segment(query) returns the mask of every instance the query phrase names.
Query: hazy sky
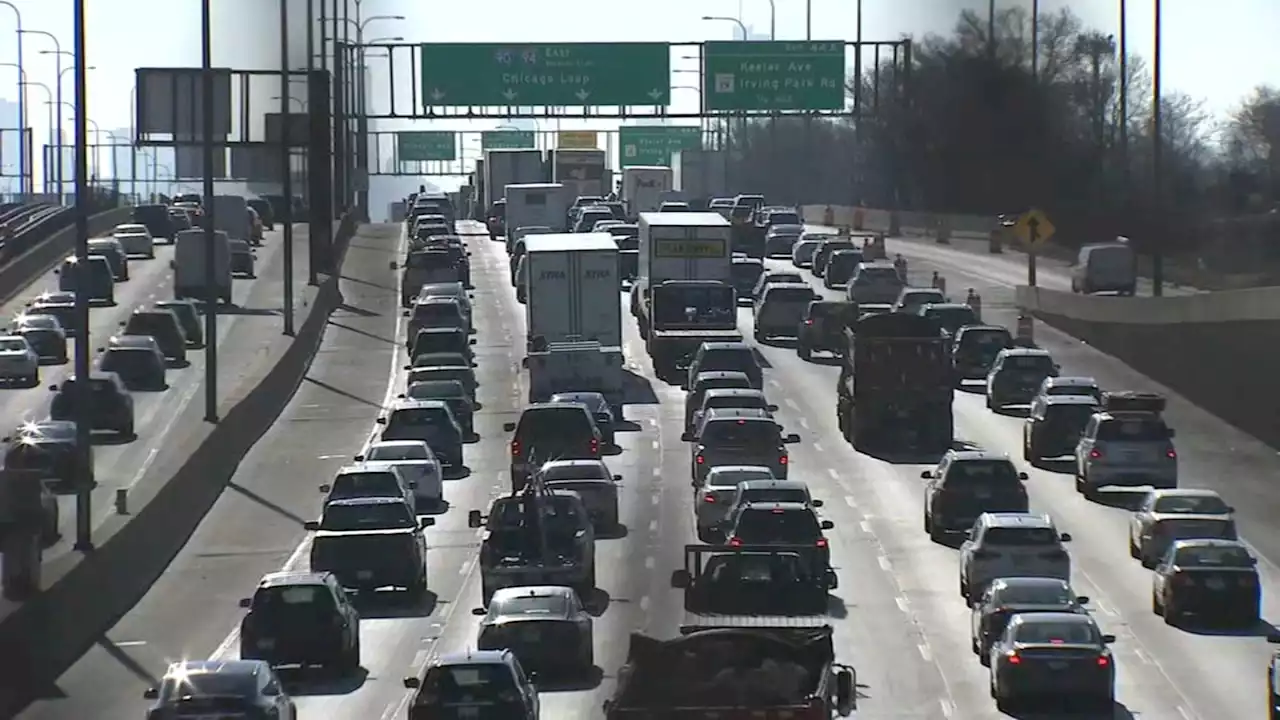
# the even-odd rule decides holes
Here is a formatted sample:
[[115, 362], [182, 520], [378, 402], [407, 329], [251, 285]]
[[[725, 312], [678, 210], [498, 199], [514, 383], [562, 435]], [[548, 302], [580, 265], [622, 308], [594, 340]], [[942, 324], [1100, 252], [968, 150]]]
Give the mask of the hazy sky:
[[[402, 35], [409, 41], [695, 41], [730, 38], [736, 30], [731, 22], [701, 21], [701, 15], [739, 15], [756, 32], [769, 32], [770, 0], [646, 0], [640, 4], [577, 0], [475, 0], [468, 2], [405, 0], [363, 0], [364, 15], [403, 14], [406, 21], [374, 22], [365, 36]], [[1218, 0], [1208, 9], [1206, 0], [1164, 0], [1164, 69], [1166, 86], [1204, 99], [1216, 112], [1225, 112], [1257, 83], [1280, 78], [1280, 45], [1273, 34], [1280, 25], [1280, 0]], [[199, 3], [195, 0], [92, 0], [89, 5], [88, 59], [91, 65], [88, 115], [105, 129], [128, 127], [133, 68], [195, 65], [199, 59]], [[213, 0], [218, 31], [214, 46], [215, 64], [243, 67], [246, 61], [266, 68], [277, 54], [267, 42], [248, 43], [254, 23], [259, 23], [258, 38], [272, 38], [278, 26], [274, 0]], [[964, 6], [985, 10], [985, 0], [864, 0], [864, 40], [893, 39], [901, 35], [948, 31]], [[812, 0], [814, 40], [854, 39], [855, 33], [855, 0]], [[53, 32], [71, 49], [71, 1], [13, 0], [22, 11], [25, 28]], [[1115, 33], [1118, 27], [1118, 0], [1041, 0], [1045, 12], [1068, 5], [1100, 31]], [[1132, 53], [1150, 56], [1153, 0], [1129, 0], [1129, 46]], [[36, 52], [53, 47], [46, 37], [26, 35], [26, 58], [31, 80], [55, 85], [54, 58]], [[805, 0], [776, 0], [778, 39], [805, 37]], [[16, 60], [12, 11], [0, 4], [0, 63]], [[33, 87], [28, 95], [38, 142], [44, 142], [44, 92]], [[0, 66], [0, 97], [15, 99], [16, 70]], [[672, 97], [675, 111], [696, 111], [697, 93], [677, 90]], [[684, 73], [673, 78], [676, 85], [696, 83], [696, 76]], [[372, 83], [375, 97], [385, 96], [385, 81]], [[399, 84], [409, 82], [407, 68], [398, 74]], [[385, 62], [373, 63], [374, 73], [384, 73]], [[997, 0], [1000, 7], [1014, 6], [1014, 0]], [[71, 72], [64, 87], [70, 100]], [[598, 122], [591, 127], [607, 129], [611, 124]]]

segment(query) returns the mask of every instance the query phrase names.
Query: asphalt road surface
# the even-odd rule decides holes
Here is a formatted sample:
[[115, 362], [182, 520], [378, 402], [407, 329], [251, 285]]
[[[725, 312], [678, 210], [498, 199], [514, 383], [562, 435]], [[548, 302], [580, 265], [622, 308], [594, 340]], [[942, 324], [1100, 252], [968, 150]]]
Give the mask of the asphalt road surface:
[[[58, 682], [56, 696], [31, 706], [22, 718], [140, 717], [147, 706], [141, 694], [173, 658], [235, 657], [238, 601], [266, 571], [305, 565], [307, 543], [301, 524], [318, 513], [321, 497], [316, 488], [365, 444], [381, 406], [404, 385], [396, 282], [386, 263], [400, 254], [398, 227], [370, 226], [354, 240], [344, 271], [347, 310], [335, 315], [309, 375], [286, 413], [245, 461], [228, 490], [150, 594]], [[787, 430], [801, 434], [802, 443], [791, 447], [791, 477], [807, 481], [836, 527], [829, 535], [841, 583], [828, 605], [840, 660], [857, 666], [863, 720], [984, 720], [1001, 716], [988, 696], [987, 675], [969, 649], [968, 611], [957, 593], [957, 552], [931, 542], [921, 529], [924, 465], [893, 464], [854, 452], [837, 432], [834, 411], [835, 366], [801, 361], [789, 347], [765, 346], [767, 389]], [[369, 606], [362, 621], [363, 671], [355, 677], [325, 682], [297, 679], [291, 683], [301, 718], [404, 718], [407, 695], [400, 682], [437, 654], [474, 646], [479, 585], [475, 564], [478, 532], [466, 528], [465, 511], [484, 507], [506, 482], [507, 438], [500, 428], [524, 403], [519, 364], [524, 317], [506, 278], [506, 254], [471, 222], [461, 224], [473, 254], [480, 385], [479, 441], [466, 448], [469, 476], [445, 485], [449, 508], [428, 532], [431, 597], [419, 607]], [[1125, 552], [1126, 509], [1087, 502], [1075, 493], [1068, 476], [1027, 468], [1033, 507], [1053, 513], [1062, 530], [1073, 533], [1074, 584], [1089, 597], [1104, 632], [1117, 634], [1118, 692], [1113, 718], [1212, 720], [1261, 716], [1267, 651], [1261, 628], [1247, 636], [1200, 635], [1168, 627], [1149, 610], [1150, 574]], [[623, 315], [631, 386], [626, 418], [634, 427], [618, 436], [623, 451], [608, 461], [624, 478], [621, 500], [625, 534], [598, 542], [598, 581], [604, 610], [594, 623], [598, 677], [576, 687], [543, 687], [543, 718], [598, 718], [634, 631], [673, 637], [682, 618], [680, 596], [668, 585], [671, 570], [682, 564], [682, 546], [693, 541], [688, 449], [680, 441], [683, 392], [654, 379], [632, 320]], [[1187, 485], [1221, 483], [1246, 473], [1255, 484], [1275, 475], [1277, 460], [1262, 458], [1262, 448], [1175, 398], [1171, 404]], [[1020, 456], [1019, 419], [991, 414], [976, 395], [957, 393], [957, 439]], [[1042, 330], [1042, 342], [1061, 357], [1065, 373], [1094, 375], [1107, 387], [1152, 387], [1106, 358]], [[934, 261], [955, 288], [979, 284], [992, 320], [1010, 321], [998, 298], [1011, 289], [962, 271], [983, 259], [967, 255], [961, 267], [912, 255], [914, 273], [926, 282]], [[1244, 531], [1262, 550], [1269, 531], [1246, 514]], [[1267, 590], [1277, 586], [1277, 570], [1268, 562], [1261, 569]], [[1248, 465], [1222, 465], [1222, 456], [1234, 450]], [[1228, 490], [1229, 499], [1249, 514], [1248, 501]], [[750, 331], [750, 311], [742, 310], [740, 325]], [[1278, 604], [1267, 598], [1264, 613], [1274, 616]], [[910, 243], [890, 248], [907, 254]]]

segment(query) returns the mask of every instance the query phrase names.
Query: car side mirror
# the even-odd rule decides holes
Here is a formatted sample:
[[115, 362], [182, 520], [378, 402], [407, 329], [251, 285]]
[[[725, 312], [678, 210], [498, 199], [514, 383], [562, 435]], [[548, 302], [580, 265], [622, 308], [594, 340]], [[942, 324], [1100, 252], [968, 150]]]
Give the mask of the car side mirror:
[[920, 477], [927, 480], [932, 479], [933, 475], [932, 471], [925, 470], [921, 472]]
[[366, 458], [366, 456], [362, 454], [359, 454], [354, 456], [353, 460], [356, 462], [364, 462]]
[[1113, 634], [1105, 634], [1101, 637], [1104, 644], [1111, 644], [1116, 642], [1117, 637]]
[[59, 391], [58, 390], [58, 385], [54, 384], [49, 386], [49, 390], [53, 392]]
[[676, 589], [686, 589], [691, 585], [692, 579], [690, 573], [686, 570], [681, 569], [673, 571], [671, 577], [671, 586]]
[[418, 689], [421, 685], [420, 679], [416, 677], [406, 677], [403, 681], [403, 686], [407, 689]]
[[389, 264], [389, 269], [393, 271], [399, 269], [398, 267], [398, 263], [395, 261], [390, 261]]
[[468, 344], [473, 346], [476, 345], [476, 339], [472, 338], [468, 340]]
[[616, 474], [612, 476], [612, 478], [613, 482], [618, 483], [622, 482], [624, 477], [620, 474]]
[[425, 529], [431, 527], [435, 525], [435, 518], [426, 517], [419, 520], [419, 529]]
[[846, 716], [852, 713], [857, 707], [857, 701], [855, 689], [855, 678], [853, 669], [845, 669], [836, 674], [836, 697], [837, 713], [842, 716]]
[[104, 352], [105, 349], [103, 347], [99, 347], [95, 349], [95, 352], [100, 353]]
[[143, 693], [143, 698], [145, 699], [154, 700], [158, 698], [159, 693], [157, 688], [151, 687], [153, 688], [147, 688]]
[[308, 531], [318, 531], [320, 526], [319, 522], [315, 521], [308, 521], [304, 523], [304, 529]]
[[415, 480], [410, 480], [406, 482], [406, 486], [411, 489], [416, 489], [418, 486], [418, 482]]
[[503, 424], [503, 428], [504, 432], [514, 432], [516, 428], [516, 423], [511, 422], [507, 422]]
[[779, 410], [779, 406], [775, 404], [770, 404], [766, 406], [767, 412], [776, 412]]
[[469, 329], [469, 334], [470, 334], [474, 335], [478, 333], [477, 329], [473, 327]]
[[681, 442], [694, 442], [695, 440], [693, 433], [689, 432], [683, 432], [680, 438]]
[[238, 607], [247, 609], [251, 607], [252, 602], [251, 598], [241, 598], [238, 602]]
[[800, 443], [801, 439], [799, 435], [795, 433], [791, 433], [786, 435], [783, 440], [784, 444], [791, 444]]
[[820, 508], [824, 506], [824, 501], [820, 499], [812, 499], [810, 503], [814, 508]]
[[1062, 533], [1060, 536], [1060, 542], [1068, 542], [1072, 541], [1072, 536], [1068, 533]]
[[387, 421], [385, 417], [378, 417], [375, 421], [376, 423], [381, 425], [385, 425]]
[[412, 371], [414, 367], [410, 364], [408, 365], [404, 365], [402, 369], [406, 371]]
[[964, 537], [968, 540], [972, 540], [974, 536], [972, 528], [964, 531]]
[[825, 520], [821, 522], [820, 526], [822, 530], [832, 530], [835, 526], [833, 521]]
[[529, 359], [527, 356], [522, 358], [521, 363], [522, 367], [527, 369], [529, 365]]
[[1228, 514], [1235, 513], [1236, 509], [1232, 506], [1227, 506], [1226, 511]]
[[331, 492], [332, 488], [331, 484], [322, 484], [318, 486], [319, 491], [323, 493], [327, 493]]
[[487, 614], [487, 610], [483, 607], [476, 607], [471, 610], [471, 614], [474, 616], [481, 617], [485, 616]]
[[1091, 599], [1087, 596], [1077, 596], [1076, 599], [1077, 604], [1082, 605], [1086, 605], [1090, 603]]
[[1023, 481], [1025, 481], [1029, 479], [1029, 475], [1025, 472], [1019, 472], [1018, 474], [1018, 478]]
[[60, 268], [56, 268], [55, 270], [54, 268], [54, 274], [60, 274], [61, 270]]

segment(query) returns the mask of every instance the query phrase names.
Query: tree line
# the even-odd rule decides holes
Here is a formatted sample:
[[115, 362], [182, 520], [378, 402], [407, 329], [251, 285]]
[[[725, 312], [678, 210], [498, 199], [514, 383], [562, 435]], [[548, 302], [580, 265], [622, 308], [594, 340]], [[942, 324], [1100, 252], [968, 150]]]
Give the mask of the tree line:
[[[1068, 9], [1040, 15], [1035, 69], [1032, 73], [1031, 18], [1024, 8], [1010, 8], [996, 15], [994, 37], [988, 37], [988, 18], [962, 11], [950, 35], [913, 39], [909, 52], [883, 58], [847, 84], [850, 97], [860, 94], [860, 113], [836, 118], [785, 116], [728, 123], [734, 173], [740, 181], [784, 202], [847, 204], [993, 216], [1040, 207], [1055, 221], [1059, 239], [1070, 245], [1128, 235], [1140, 248], [1249, 264], [1268, 254], [1278, 226], [1270, 212], [1280, 195], [1280, 90], [1261, 86], [1224, 121], [1215, 121], [1196, 98], [1165, 88], [1161, 99], [1160, 173], [1155, 173], [1152, 76], [1148, 64], [1137, 55], [1126, 58], [1123, 79], [1115, 39], [1088, 27]], [[1206, 246], [1231, 244], [1231, 254], [1208, 252]]]

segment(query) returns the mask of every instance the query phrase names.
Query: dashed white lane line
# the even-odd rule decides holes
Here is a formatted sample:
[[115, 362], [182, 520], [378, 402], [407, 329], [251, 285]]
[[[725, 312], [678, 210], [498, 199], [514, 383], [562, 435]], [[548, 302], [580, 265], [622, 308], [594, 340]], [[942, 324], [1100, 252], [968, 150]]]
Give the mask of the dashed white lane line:
[[877, 555], [877, 561], [882, 570], [888, 572], [892, 572], [892, 564], [888, 557], [884, 555]]
[[873, 534], [873, 530], [870, 525], [868, 521], [862, 519], [859, 523], [861, 530], [865, 533], [869, 534]]
[[644, 565], [646, 569], [651, 571], [655, 568], [656, 564], [655, 558], [651, 556], [645, 558]]
[[801, 411], [799, 404], [792, 398], [788, 397], [785, 401], [785, 403], [788, 407], [797, 412]]
[[658, 521], [656, 519], [649, 521], [649, 531], [652, 533], [656, 533], [658, 528]]
[[895, 596], [895, 601], [901, 612], [906, 614], [910, 614], [910, 609], [908, 599], [904, 596]]
[[952, 703], [945, 699], [940, 699], [939, 702], [942, 714], [944, 718], [951, 718], [953, 714], [954, 710]]
[[840, 476], [838, 471], [833, 468], [827, 468], [828, 474], [834, 479], [838, 480]]
[[812, 442], [812, 446], [815, 452], [819, 453], [823, 452], [823, 448], [821, 444], [817, 442]]
[[932, 662], [933, 658], [931, 650], [928, 644], [922, 643], [917, 645], [918, 652], [921, 655], [925, 662]]

